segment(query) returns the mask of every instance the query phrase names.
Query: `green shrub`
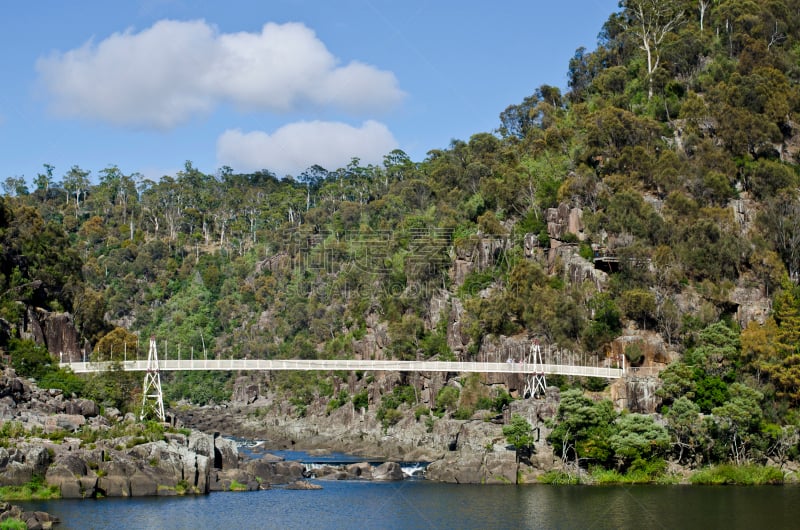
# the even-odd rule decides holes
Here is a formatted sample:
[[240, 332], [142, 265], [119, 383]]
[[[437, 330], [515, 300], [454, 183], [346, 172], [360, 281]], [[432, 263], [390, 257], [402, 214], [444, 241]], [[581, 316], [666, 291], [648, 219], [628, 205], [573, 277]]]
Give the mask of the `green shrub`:
[[607, 379], [599, 377], [585, 377], [585, 388], [590, 391], [595, 392], [601, 392], [609, 385], [609, 381]]
[[570, 232], [566, 232], [562, 237], [562, 242], [566, 244], [574, 244], [579, 243], [579, 239], [577, 235], [577, 234]]
[[369, 398], [367, 389], [363, 389], [363, 390], [354, 395], [352, 399], [355, 410], [367, 409], [369, 402]]
[[644, 356], [644, 352], [641, 344], [639, 341], [630, 343], [625, 346], [624, 353], [625, 357], [627, 358], [631, 365], [637, 365], [641, 361]]
[[480, 396], [477, 401], [475, 405], [475, 410], [494, 410], [494, 400], [487, 396]]
[[453, 413], [453, 418], [459, 420], [467, 420], [471, 418], [474, 413], [473, 409], [466, 407], [460, 407]]
[[29, 340], [19, 339], [12, 339], [9, 343], [9, 351], [11, 358], [11, 364], [18, 376], [25, 377], [32, 377], [39, 381], [53, 369], [52, 364], [53, 360], [46, 348], [40, 346]]
[[326, 408], [326, 415], [330, 415], [331, 412], [339, 408], [349, 401], [349, 396], [346, 390], [341, 390], [337, 396], [329, 401]]
[[450, 386], [445, 386], [437, 393], [436, 402], [438, 411], [454, 410], [458, 402], [460, 392], [457, 388]]
[[523, 452], [528, 449], [534, 444], [535, 440], [533, 436], [533, 429], [530, 423], [525, 418], [515, 413], [511, 418], [511, 422], [507, 425], [503, 426], [502, 431], [508, 443], [514, 447], [518, 453]]
[[394, 425], [399, 422], [402, 418], [402, 413], [394, 408], [385, 408], [381, 407], [376, 414], [376, 418], [380, 421], [385, 431], [389, 426]]
[[592, 248], [590, 243], [586, 242], [581, 242], [579, 249], [579, 255], [585, 259], [589, 261], [593, 261], [594, 257], [594, 251]]
[[186, 480], [180, 480], [175, 486], [175, 491], [177, 495], [184, 495], [191, 490], [191, 486], [189, 484]]
[[80, 396], [83, 392], [85, 384], [84, 379], [74, 373], [68, 368], [61, 368], [59, 369], [50, 371], [45, 374], [38, 383], [39, 387], [46, 389], [61, 389], [67, 397], [72, 394]]
[[13, 421], [7, 421], [0, 425], [0, 439], [6, 440], [10, 438], [16, 438], [25, 436], [27, 433], [24, 426], [21, 422]]
[[476, 270], [469, 273], [465, 278], [463, 284], [459, 290], [459, 295], [464, 296], [475, 295], [492, 284], [495, 280], [493, 272], [489, 270], [480, 271]]
[[435, 421], [435, 417], [432, 415], [428, 415], [426, 418], [425, 422], [426, 430], [427, 433], [431, 433], [433, 430]]

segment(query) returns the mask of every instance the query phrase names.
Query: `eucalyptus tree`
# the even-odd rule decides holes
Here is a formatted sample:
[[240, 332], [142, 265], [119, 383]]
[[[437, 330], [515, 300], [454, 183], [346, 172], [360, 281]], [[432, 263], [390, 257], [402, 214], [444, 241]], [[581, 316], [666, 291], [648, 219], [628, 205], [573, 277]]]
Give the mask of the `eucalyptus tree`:
[[662, 47], [666, 39], [684, 20], [684, 10], [672, 0], [623, 0], [620, 4], [624, 10], [623, 26], [638, 39], [639, 47], [646, 53], [648, 86], [648, 100], [653, 98], [653, 79], [655, 71], [660, 66]]
[[43, 173], [38, 173], [34, 180], [34, 184], [38, 190], [42, 190], [46, 193], [51, 186], [52, 186], [54, 182], [53, 178], [54, 166], [50, 164], [44, 164], [45, 172]]
[[775, 249], [781, 257], [789, 273], [789, 277], [796, 283], [800, 281], [800, 204], [795, 193], [784, 191], [766, 202], [762, 211], [757, 218], [758, 223], [762, 228], [766, 238], [773, 243]]
[[28, 189], [24, 177], [8, 177], [4, 180], [2, 185], [5, 195], [9, 197], [15, 196], [20, 197], [30, 194]]
[[81, 204], [81, 197], [85, 198], [90, 186], [89, 176], [91, 172], [81, 169], [78, 165], [73, 165], [70, 169], [64, 176], [62, 181], [62, 185], [66, 193], [66, 203], [69, 205], [70, 195], [74, 195], [75, 199], [75, 218], [79, 217]]

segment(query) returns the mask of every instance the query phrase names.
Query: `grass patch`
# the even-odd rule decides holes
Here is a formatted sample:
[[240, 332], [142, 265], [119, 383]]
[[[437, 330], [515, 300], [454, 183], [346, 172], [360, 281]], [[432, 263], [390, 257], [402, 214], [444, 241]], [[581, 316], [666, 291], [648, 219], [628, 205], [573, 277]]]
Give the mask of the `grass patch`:
[[623, 473], [616, 470], [609, 470], [599, 466], [592, 468], [590, 472], [593, 484], [649, 484], [653, 483], [666, 484], [677, 482], [679, 478], [666, 474], [666, 461], [660, 459], [648, 460], [638, 459]]
[[232, 480], [229, 489], [231, 491], [247, 491], [247, 485], [240, 483], [236, 480]]
[[179, 495], [184, 495], [191, 492], [191, 487], [186, 480], [180, 480], [175, 486], [175, 492]]
[[784, 484], [784, 473], [777, 468], [752, 464], [747, 465], [722, 464], [701, 469], [690, 476], [689, 483], [697, 485], [724, 485], [728, 484], [743, 485], [757, 485]]
[[556, 470], [552, 470], [539, 477], [538, 481], [543, 484], [562, 485], [572, 485], [581, 484], [581, 481], [578, 475]]
[[26, 523], [16, 518], [9, 518], [0, 522], [0, 530], [26, 530], [27, 528]]
[[20, 486], [8, 486], [0, 487], [0, 500], [5, 501], [17, 501], [46, 500], [57, 499], [61, 497], [59, 486], [50, 486], [44, 483], [43, 477], [35, 477], [32, 481]]

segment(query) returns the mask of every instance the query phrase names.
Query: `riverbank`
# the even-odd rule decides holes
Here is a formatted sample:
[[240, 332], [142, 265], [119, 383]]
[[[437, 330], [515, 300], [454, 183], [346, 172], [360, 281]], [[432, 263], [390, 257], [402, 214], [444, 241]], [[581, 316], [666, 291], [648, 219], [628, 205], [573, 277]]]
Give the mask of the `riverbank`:
[[550, 392], [545, 400], [517, 400], [510, 403], [505, 416], [517, 414], [529, 420], [534, 427], [534, 441], [530, 455], [519, 459], [502, 432], [504, 417], [483, 411], [468, 419], [419, 415], [409, 408], [401, 408], [401, 417], [395, 424], [386, 426], [369, 410], [356, 411], [351, 404], [330, 411], [320, 403], [310, 402], [301, 416], [295, 414], [293, 406], [274, 395], [263, 395], [249, 402], [233, 402], [223, 405], [201, 407], [185, 406], [176, 408], [176, 415], [188, 425], [203, 430], [218, 430], [228, 436], [264, 440], [266, 447], [277, 450], [327, 451], [358, 455], [364, 458], [430, 462], [426, 471], [426, 479], [438, 482], [465, 484], [528, 484], [540, 482], [550, 484], [741, 484], [745, 485], [795, 483], [799, 481], [796, 463], [790, 461], [783, 469], [768, 465], [751, 465], [683, 466], [663, 460], [638, 464], [622, 473], [597, 467], [589, 469], [578, 468], [556, 456], [546, 438], [550, 431], [546, 420], [553, 417], [558, 406], [558, 395]]
[[[9, 370], [0, 376], [0, 486], [24, 489], [37, 483], [65, 500], [108, 497], [193, 496], [222, 491], [256, 491], [278, 486], [305, 489], [311, 471], [301, 463], [274, 456], [270, 452], [288, 449], [360, 455], [358, 461], [339, 468], [318, 468], [313, 475], [325, 480], [400, 481], [407, 479], [398, 462], [425, 462], [427, 481], [464, 484], [529, 484], [538, 482], [574, 484], [649, 483], [776, 483], [797, 481], [797, 474], [756, 466], [751, 469], [733, 466], [705, 470], [695, 479], [690, 469], [670, 464], [661, 470], [649, 469], [640, 474], [574, 468], [558, 458], [545, 440], [549, 432], [547, 419], [553, 417], [558, 406], [558, 394], [549, 391], [546, 399], [511, 401], [504, 415], [479, 410], [471, 418], [459, 419], [401, 405], [395, 422], [386, 425], [373, 410], [356, 410], [351, 401], [333, 410], [320, 400], [306, 404], [302, 415], [289, 403], [272, 394], [217, 406], [198, 407], [186, 405], [175, 408], [174, 424], [143, 423], [110, 407], [102, 411], [93, 401], [70, 397], [57, 390], [43, 390]], [[507, 416], [518, 414], [534, 425], [534, 441], [530, 455], [520, 455], [508, 445], [502, 431]], [[243, 456], [232, 437], [262, 441], [260, 452]], [[369, 460], [385, 462], [379, 466], [369, 465]]]

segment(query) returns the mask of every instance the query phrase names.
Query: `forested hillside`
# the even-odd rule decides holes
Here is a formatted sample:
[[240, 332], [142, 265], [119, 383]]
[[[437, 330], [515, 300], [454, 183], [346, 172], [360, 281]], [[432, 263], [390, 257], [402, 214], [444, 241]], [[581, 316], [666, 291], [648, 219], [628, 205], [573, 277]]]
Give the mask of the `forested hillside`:
[[[497, 130], [477, 133], [415, 161], [399, 150], [387, 154], [382, 165], [363, 165], [356, 158], [344, 168], [312, 167], [297, 176], [276, 175], [268, 169], [245, 175], [228, 166], [206, 175], [187, 161], [183, 170], [154, 181], [112, 165], [94, 176], [78, 167], [56, 169], [46, 163], [30, 190], [20, 178], [6, 178], [0, 214], [0, 348], [9, 350], [36, 336], [31, 327], [36, 313], [70, 313], [78, 333], [71, 357], [77, 360], [84, 346], [101, 359], [136, 349], [137, 337], [157, 336], [171, 357], [298, 358], [362, 357], [410, 359], [505, 359], [498, 337], [533, 339], [606, 359], [619, 336], [656, 340], [656, 355], [631, 340], [623, 351], [633, 363], [665, 369], [660, 397], [684, 430], [676, 435], [681, 451], [701, 451], [702, 412], [718, 416], [715, 435], [731, 442], [714, 449], [739, 459], [767, 449], [800, 422], [800, 198], [800, 3], [796, 0], [628, 0], [604, 22], [595, 51], [578, 49], [568, 65], [568, 91], [544, 84], [500, 113]], [[172, 398], [197, 393], [201, 402], [214, 398], [190, 383], [211, 375], [193, 374], [173, 381]]]

